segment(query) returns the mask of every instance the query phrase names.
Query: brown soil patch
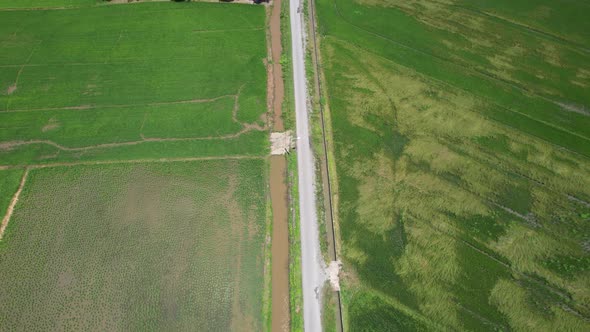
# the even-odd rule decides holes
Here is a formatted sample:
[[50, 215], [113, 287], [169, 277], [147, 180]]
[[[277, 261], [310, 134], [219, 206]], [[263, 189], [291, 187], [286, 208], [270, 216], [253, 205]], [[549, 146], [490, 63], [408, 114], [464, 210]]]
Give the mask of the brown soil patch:
[[19, 145], [12, 142], [0, 142], [0, 151], [7, 151], [11, 150], [17, 145]]
[[53, 118], [49, 120], [49, 121], [46, 125], [41, 128], [42, 132], [46, 132], [49, 131], [54, 130], [60, 127], [59, 122]]
[[7, 91], [7, 95], [11, 95], [13, 92], [17, 90], [17, 86], [16, 83], [8, 87]]
[[67, 270], [68, 271], [62, 271], [59, 275], [57, 284], [60, 289], [64, 288], [68, 288], [74, 285], [76, 281], [75, 277], [71, 271]]

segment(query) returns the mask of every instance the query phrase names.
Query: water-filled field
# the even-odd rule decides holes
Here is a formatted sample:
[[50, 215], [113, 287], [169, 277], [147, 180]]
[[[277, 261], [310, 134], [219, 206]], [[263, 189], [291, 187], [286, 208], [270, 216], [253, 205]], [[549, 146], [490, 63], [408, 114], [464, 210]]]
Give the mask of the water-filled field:
[[590, 326], [590, 96], [590, 46], [587, 3], [564, 1], [504, 1], [500, 2], [440, 1], [318, 0], [319, 29], [333, 135], [337, 182], [338, 222], [345, 273], [342, 281], [346, 325], [350, 331], [371, 330], [493, 330], [587, 330]]

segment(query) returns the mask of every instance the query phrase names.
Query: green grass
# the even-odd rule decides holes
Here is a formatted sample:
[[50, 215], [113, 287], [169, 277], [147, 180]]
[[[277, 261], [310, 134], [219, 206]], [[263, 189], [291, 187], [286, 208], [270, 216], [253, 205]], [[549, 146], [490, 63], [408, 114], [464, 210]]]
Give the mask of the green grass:
[[[0, 46], [3, 50], [0, 60], [0, 117], [2, 129], [1, 142], [29, 141], [33, 144], [1, 149], [1, 162], [33, 163], [69, 160], [67, 148], [91, 148], [105, 144], [140, 141], [144, 138], [181, 138], [185, 139], [209, 137], [222, 139], [240, 133], [245, 127], [255, 131], [264, 125], [261, 117], [266, 111], [266, 76], [263, 60], [266, 55], [264, 31], [264, 10], [255, 6], [201, 3], [149, 3], [130, 6], [120, 5], [86, 7], [63, 10], [30, 10], [0, 11]], [[201, 150], [202, 143], [194, 140], [179, 144], [141, 143], [149, 148], [134, 149], [128, 157], [128, 149], [115, 145], [107, 158], [171, 157]], [[58, 156], [53, 146], [44, 146], [37, 140], [50, 141], [65, 147]], [[267, 153], [264, 147], [256, 152], [261, 155]], [[243, 154], [250, 154], [253, 149], [246, 149]], [[86, 153], [78, 157], [86, 160]]]
[[290, 312], [290, 331], [303, 331], [303, 304], [302, 285], [301, 262], [300, 226], [299, 223], [300, 218], [298, 206], [298, 201], [297, 160], [295, 157], [289, 157], [287, 165], [288, 167], [288, 176], [290, 195], [290, 211], [293, 211], [289, 215], [289, 240], [290, 244], [289, 249], [290, 254], [289, 257], [289, 290]]
[[[586, 220], [590, 198], [590, 121], [587, 88], [590, 57], [580, 42], [587, 33], [585, 20], [578, 16], [559, 12], [559, 3], [521, 1], [491, 5], [479, 2], [469, 4], [425, 1], [380, 1], [318, 0], [317, 7], [337, 175], [338, 222], [344, 266], [343, 295], [345, 326], [352, 331], [386, 330], [396, 327], [401, 330], [588, 330], [590, 303], [587, 242], [590, 227]], [[544, 5], [552, 8], [542, 20], [522, 13], [527, 7], [538, 11]], [[572, 24], [561, 30], [556, 28], [565, 17], [571, 17]], [[566, 7], [583, 11], [586, 5], [569, 2]]]
[[324, 331], [337, 331], [337, 319], [336, 310], [338, 305], [337, 294], [332, 289], [330, 285], [326, 284], [322, 291], [322, 310], [321, 314], [322, 320], [322, 327]]
[[240, 328], [261, 331], [264, 258], [264, 240], [266, 227], [265, 162], [261, 160], [244, 161], [216, 161], [108, 166], [85, 166], [32, 170], [0, 250], [0, 277], [3, 281], [0, 319], [4, 330], [68, 329], [149, 330], [183, 330], [196, 328], [202, 330], [226, 330]]
[[[296, 154], [287, 155], [287, 176], [289, 195], [289, 237], [289, 298], [290, 320], [290, 331], [303, 331], [304, 326], [303, 319], [303, 305], [301, 263], [301, 258], [299, 202], [297, 164]], [[284, 97], [282, 105], [282, 117], [284, 126], [286, 130], [295, 130], [295, 114], [292, 67], [291, 36], [289, 12], [290, 9], [288, 3], [282, 1], [281, 8], [281, 18], [280, 22], [281, 36], [281, 44], [283, 52], [281, 60], [285, 59], [287, 64], [282, 66], [284, 83]]]

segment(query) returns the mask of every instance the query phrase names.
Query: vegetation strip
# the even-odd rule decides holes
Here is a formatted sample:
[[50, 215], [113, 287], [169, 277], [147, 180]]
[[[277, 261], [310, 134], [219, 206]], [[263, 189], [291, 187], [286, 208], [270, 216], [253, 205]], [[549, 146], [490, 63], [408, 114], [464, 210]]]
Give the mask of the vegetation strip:
[[[317, 88], [317, 93], [320, 99], [319, 104], [323, 151], [323, 158], [319, 158], [325, 162], [322, 168], [326, 170], [324, 176], [326, 178], [328, 203], [328, 212], [327, 216], [329, 219], [330, 228], [332, 239], [332, 261], [338, 261], [337, 244], [337, 239], [335, 229], [334, 207], [332, 194], [332, 184], [330, 175], [329, 156], [328, 144], [326, 136], [328, 135], [326, 129], [324, 112], [325, 114], [324, 106], [321, 100], [324, 96], [321, 85], [321, 76], [322, 78], [318, 53], [318, 44], [316, 39], [317, 29], [316, 25], [315, 0], [309, 0], [309, 9], [310, 27], [312, 39], [312, 45], [315, 68], [315, 85]], [[337, 331], [344, 331], [344, 324], [342, 312], [342, 304], [340, 290], [336, 291], [336, 299]]]

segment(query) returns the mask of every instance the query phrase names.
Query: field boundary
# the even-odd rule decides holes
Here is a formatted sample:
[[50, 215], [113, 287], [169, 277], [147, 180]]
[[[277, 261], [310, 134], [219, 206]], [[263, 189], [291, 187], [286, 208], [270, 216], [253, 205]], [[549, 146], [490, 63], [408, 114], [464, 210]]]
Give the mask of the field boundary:
[[220, 160], [263, 160], [268, 158], [270, 156], [260, 156], [238, 155], [231, 155], [227, 156], [192, 157], [178, 158], [164, 158], [142, 159], [118, 160], [92, 161], [70, 162], [41, 164], [21, 165], [0, 165], [0, 170], [19, 169], [24, 167], [28, 169], [37, 169], [57, 167], [67, 167], [85, 165], [99, 165], [122, 164], [156, 163], [188, 162], [195, 161]]
[[59, 107], [43, 108], [21, 109], [14, 109], [12, 110], [8, 109], [0, 111], [0, 113], [27, 112], [57, 111], [83, 111], [97, 109], [120, 108], [141, 107], [158, 106], [199, 103], [208, 103], [227, 98], [235, 98], [239, 96], [238, 94], [228, 94], [210, 98], [198, 99], [163, 102], [144, 103], [132, 104], [97, 105], [85, 105], [71, 106]]
[[[120, 5], [135, 5], [145, 3], [170, 2], [170, 0], [158, 0], [138, 1], [134, 2], [118, 1], [114, 0], [107, 3], [102, 3], [90, 5], [65, 6], [47, 7], [26, 7], [20, 8], [16, 7], [10, 8], [0, 8], [0, 12], [5, 11], [9, 12], [12, 11], [34, 11], [57, 10], [65, 10], [76, 9], [91, 8], [111, 6]], [[246, 5], [254, 5], [254, 1], [240, 0], [235, 0], [231, 2], [227, 2], [219, 0], [197, 0], [194, 2], [209, 3], [230, 3]]]
[[2, 220], [0, 227], [0, 242], [2, 239], [5, 231], [7, 227], [16, 205], [18, 201], [27, 179], [29, 171], [29, 168], [25, 168], [25, 170], [20, 181], [19, 186], [13, 197], [10, 202], [5, 215]]

